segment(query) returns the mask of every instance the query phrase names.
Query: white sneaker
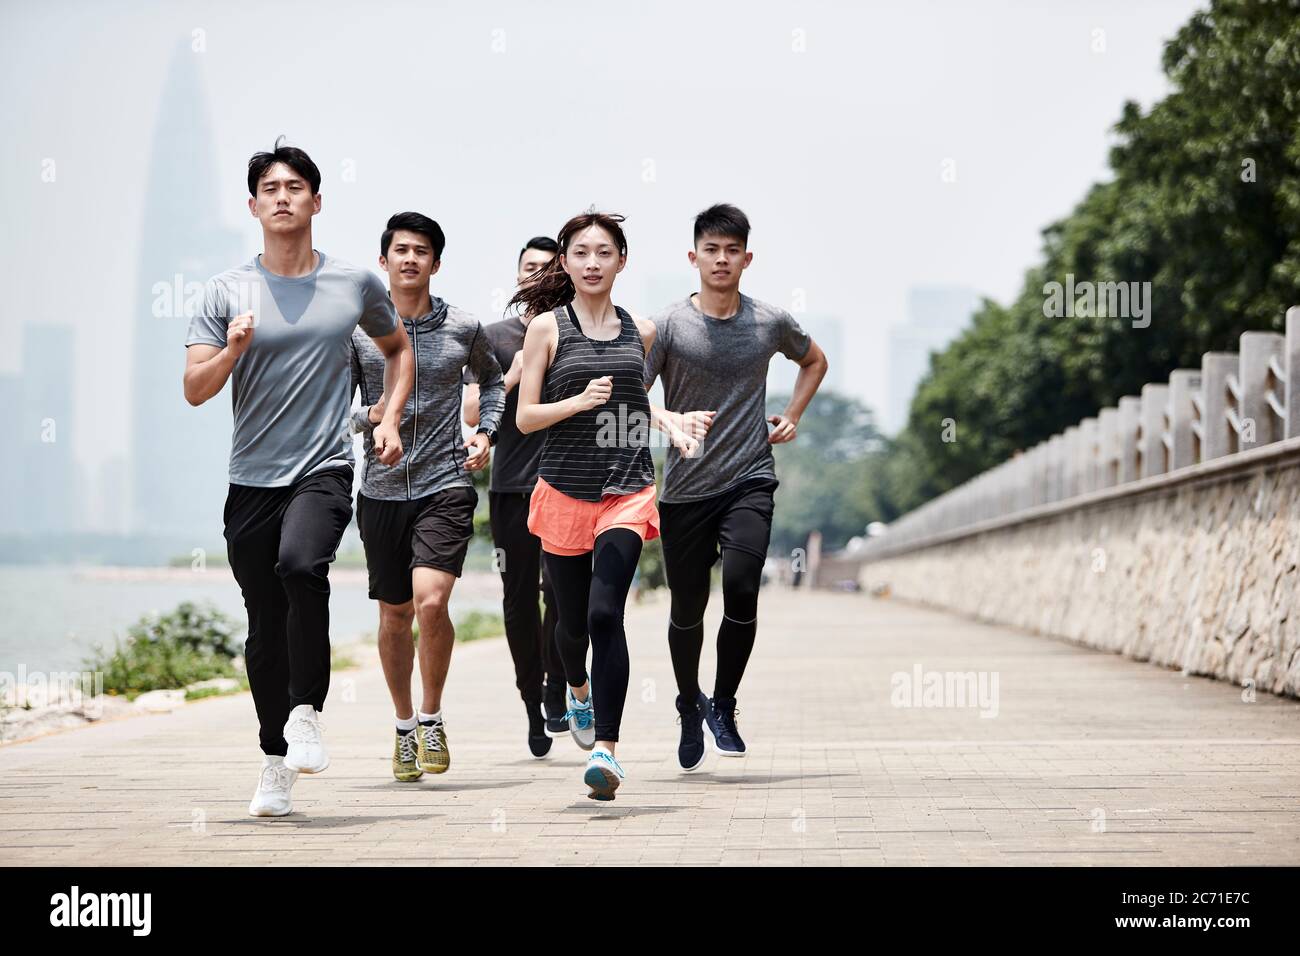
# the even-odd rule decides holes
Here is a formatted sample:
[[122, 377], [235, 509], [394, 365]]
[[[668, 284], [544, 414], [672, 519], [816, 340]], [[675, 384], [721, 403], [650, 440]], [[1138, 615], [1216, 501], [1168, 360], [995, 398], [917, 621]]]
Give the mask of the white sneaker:
[[249, 814], [253, 816], [282, 816], [291, 813], [291, 789], [298, 774], [284, 765], [284, 757], [265, 755], [261, 770], [257, 789], [249, 807]]
[[292, 710], [283, 732], [289, 749], [284, 759], [284, 765], [291, 770], [308, 774], [320, 773], [331, 764], [322, 739], [322, 727], [318, 713], [311, 704], [300, 704]]
[[580, 748], [590, 751], [595, 746], [596, 734], [594, 722], [593, 693], [589, 683], [587, 700], [578, 703], [571, 687], [566, 688], [566, 697], [568, 708], [564, 718], [568, 721], [571, 736]]
[[625, 778], [625, 773], [609, 751], [602, 747], [597, 747], [590, 754], [584, 773], [584, 782], [591, 790], [587, 797], [600, 801], [608, 801], [615, 799], [615, 792]]

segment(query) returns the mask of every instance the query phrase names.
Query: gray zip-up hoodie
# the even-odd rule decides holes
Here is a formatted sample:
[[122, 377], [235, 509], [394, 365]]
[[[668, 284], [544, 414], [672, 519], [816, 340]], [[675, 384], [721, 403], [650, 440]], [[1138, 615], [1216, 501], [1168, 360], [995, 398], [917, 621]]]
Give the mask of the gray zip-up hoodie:
[[402, 320], [412, 343], [415, 361], [415, 384], [398, 426], [404, 454], [395, 466], [384, 466], [375, 455], [369, 409], [383, 395], [384, 357], [368, 336], [358, 329], [351, 338], [352, 388], [360, 389], [362, 407], [351, 416], [351, 429], [364, 435], [365, 459], [361, 491], [368, 498], [384, 500], [411, 500], [457, 485], [473, 486], [472, 478], [463, 466], [468, 456], [461, 431], [462, 371], [468, 365], [480, 387], [480, 432], [487, 432], [493, 441], [504, 408], [505, 394], [502, 372], [480, 323], [471, 315], [431, 295], [432, 310], [418, 318]]

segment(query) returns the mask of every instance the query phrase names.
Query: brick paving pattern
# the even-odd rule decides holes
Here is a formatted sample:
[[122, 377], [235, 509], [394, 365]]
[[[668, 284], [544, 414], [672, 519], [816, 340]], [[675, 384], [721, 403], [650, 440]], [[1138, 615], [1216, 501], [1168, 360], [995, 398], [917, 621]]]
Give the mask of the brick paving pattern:
[[[373, 651], [358, 670], [336, 673], [323, 719], [333, 764], [323, 775], [298, 778], [291, 817], [259, 820], [245, 815], [260, 761], [252, 703], [247, 695], [198, 701], [169, 714], [119, 720], [0, 748], [0, 864], [520, 864], [1143, 865], [1300, 864], [1300, 702], [1262, 695], [1248, 703], [1239, 687], [867, 595], [764, 589], [757, 646], [741, 691], [739, 726], [750, 747], [745, 759], [708, 758], [698, 773], [676, 771], [675, 689], [664, 634], [667, 606], [662, 598], [628, 609], [632, 673], [619, 757], [629, 776], [613, 803], [589, 801], [580, 779], [585, 757], [569, 739], [556, 740], [549, 760], [531, 760], [505, 640], [485, 640], [457, 646], [444, 705], [453, 758], [450, 773], [405, 785], [391, 779], [392, 710]], [[925, 671], [997, 674], [997, 715], [981, 718], [979, 706], [903, 707], [892, 704], [894, 674], [912, 675], [918, 665]], [[722, 603], [715, 593], [705, 631], [715, 633]], [[707, 691], [714, 658], [707, 641], [703, 669]]]

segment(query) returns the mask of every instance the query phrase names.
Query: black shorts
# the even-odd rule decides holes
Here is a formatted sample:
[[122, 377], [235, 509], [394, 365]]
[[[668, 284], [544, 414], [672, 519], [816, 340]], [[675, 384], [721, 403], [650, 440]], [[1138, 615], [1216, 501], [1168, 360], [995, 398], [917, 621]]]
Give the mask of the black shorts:
[[723, 493], [696, 501], [679, 503], [659, 503], [661, 534], [666, 573], [671, 584], [674, 569], [681, 569], [688, 576], [709, 570], [720, 556], [721, 549], [730, 548], [746, 552], [761, 559], [767, 556], [774, 508], [773, 495], [779, 483], [776, 479], [762, 478], [744, 482]]
[[358, 493], [357, 522], [365, 551], [369, 580], [369, 598], [392, 604], [404, 604], [413, 598], [411, 570], [416, 567], [432, 567], [460, 577], [473, 528], [473, 517], [477, 502], [477, 491], [469, 486], [453, 486], [418, 499], [393, 501], [368, 498]]

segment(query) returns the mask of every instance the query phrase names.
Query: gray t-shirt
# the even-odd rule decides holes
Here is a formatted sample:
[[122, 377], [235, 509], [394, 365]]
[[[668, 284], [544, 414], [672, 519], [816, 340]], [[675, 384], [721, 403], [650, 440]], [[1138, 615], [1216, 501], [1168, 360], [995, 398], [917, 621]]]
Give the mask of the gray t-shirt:
[[201, 312], [192, 318], [185, 345], [204, 344], [225, 347], [228, 323], [238, 315], [251, 310], [256, 318], [252, 342], [231, 373], [234, 422], [229, 473], [230, 483], [258, 487], [282, 487], [327, 468], [353, 464], [352, 437], [349, 428], [351, 397], [350, 341], [358, 324], [371, 337], [382, 337], [398, 328], [397, 314], [380, 277], [318, 252], [319, 262], [312, 274], [293, 278], [274, 275], [261, 266], [260, 257], [208, 280]]
[[695, 501], [725, 492], [745, 480], [776, 477], [766, 418], [766, 380], [771, 357], [778, 352], [795, 361], [805, 356], [812, 340], [788, 312], [741, 294], [738, 314], [724, 319], [709, 317], [700, 311], [689, 296], [651, 318], [658, 330], [645, 367], [645, 386], [650, 387], [658, 375], [663, 377], [666, 408], [675, 412], [715, 410], [715, 418], [695, 458], [684, 458], [675, 446], [668, 449], [659, 500], [664, 503]]

